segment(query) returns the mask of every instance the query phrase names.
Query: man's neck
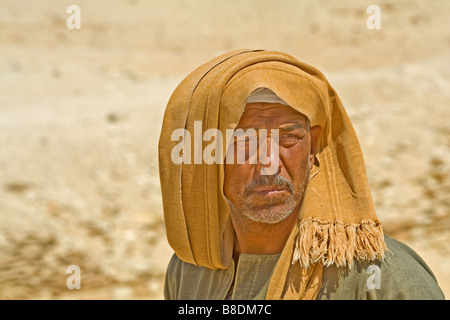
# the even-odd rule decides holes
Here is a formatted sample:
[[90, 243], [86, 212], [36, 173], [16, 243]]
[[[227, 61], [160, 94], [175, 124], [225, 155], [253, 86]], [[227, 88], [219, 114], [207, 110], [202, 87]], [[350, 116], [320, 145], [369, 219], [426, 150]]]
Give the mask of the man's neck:
[[236, 212], [231, 212], [231, 216], [238, 242], [234, 250], [234, 255], [235, 259], [241, 254], [250, 254], [267, 255], [280, 253], [283, 249], [286, 242], [298, 218], [298, 210], [294, 210], [294, 212], [285, 219], [275, 224], [259, 223], [251, 220]]

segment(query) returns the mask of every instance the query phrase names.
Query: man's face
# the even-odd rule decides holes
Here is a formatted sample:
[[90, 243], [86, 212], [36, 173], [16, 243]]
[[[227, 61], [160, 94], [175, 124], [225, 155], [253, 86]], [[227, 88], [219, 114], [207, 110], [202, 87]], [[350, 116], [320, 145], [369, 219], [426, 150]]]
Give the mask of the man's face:
[[[236, 161], [231, 164], [225, 163], [224, 193], [229, 202], [231, 210], [255, 222], [273, 224], [281, 221], [300, 208], [301, 203], [309, 179], [315, 145], [320, 135], [321, 129], [317, 126], [309, 129], [308, 121], [305, 116], [288, 106], [276, 103], [248, 103], [236, 129], [246, 130], [252, 128], [258, 133], [260, 129], [267, 129], [266, 141], [262, 141], [258, 136], [258, 147], [267, 146], [267, 156], [273, 163], [277, 163], [278, 167], [268, 175], [266, 169], [271, 166], [271, 162], [262, 165], [258, 154], [256, 163], [249, 161], [241, 165]], [[278, 144], [274, 143], [276, 138], [271, 136], [271, 129], [278, 129]], [[253, 156], [248, 147], [245, 151], [247, 160]], [[235, 152], [241, 151], [235, 142]]]

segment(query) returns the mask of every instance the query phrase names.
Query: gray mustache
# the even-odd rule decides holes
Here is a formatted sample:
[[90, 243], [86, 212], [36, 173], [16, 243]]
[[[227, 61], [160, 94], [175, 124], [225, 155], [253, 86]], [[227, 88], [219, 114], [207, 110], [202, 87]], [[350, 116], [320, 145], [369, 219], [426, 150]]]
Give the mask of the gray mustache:
[[270, 176], [264, 175], [252, 181], [245, 187], [244, 191], [244, 195], [249, 196], [252, 191], [255, 188], [259, 187], [276, 185], [277, 186], [281, 186], [285, 187], [292, 193], [294, 192], [292, 183], [286, 178], [280, 175], [281, 174], [277, 174], [274, 176]]

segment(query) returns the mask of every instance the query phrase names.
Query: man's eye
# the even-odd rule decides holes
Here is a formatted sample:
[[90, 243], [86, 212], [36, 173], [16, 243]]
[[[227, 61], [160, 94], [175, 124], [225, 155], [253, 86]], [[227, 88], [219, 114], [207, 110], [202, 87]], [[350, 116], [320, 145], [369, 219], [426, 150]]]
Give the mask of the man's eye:
[[284, 135], [280, 135], [280, 145], [284, 147], [288, 147], [293, 145], [297, 143], [300, 139], [297, 135], [291, 134], [282, 134]]
[[253, 140], [248, 137], [243, 138], [236, 139], [235, 143], [234, 141], [235, 148], [248, 148], [251, 141]]
[[243, 138], [239, 138], [235, 140], [235, 144], [241, 143], [245, 143], [249, 141], [250, 139], [247, 137]]
[[294, 139], [298, 140], [300, 138], [296, 135], [292, 134], [284, 134], [279, 137], [282, 139]]

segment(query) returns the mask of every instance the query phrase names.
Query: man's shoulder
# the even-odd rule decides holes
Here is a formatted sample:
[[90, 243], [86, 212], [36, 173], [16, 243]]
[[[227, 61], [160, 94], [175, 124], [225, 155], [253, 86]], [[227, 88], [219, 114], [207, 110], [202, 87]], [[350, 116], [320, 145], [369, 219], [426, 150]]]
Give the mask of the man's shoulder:
[[189, 272], [190, 269], [194, 270], [200, 267], [198, 267], [190, 263], [188, 263], [182, 260], [174, 253], [171, 258], [168, 265], [166, 274], [175, 275], [179, 273], [188, 272]]
[[323, 284], [320, 299], [380, 299], [382, 300], [393, 299], [399, 300], [404, 299], [444, 299], [444, 295], [438, 285], [435, 276], [422, 258], [412, 249], [405, 244], [392, 238], [385, 236], [385, 242], [388, 249], [383, 260], [369, 263], [356, 261], [352, 267], [348, 269], [344, 269], [333, 267], [324, 268]]
[[181, 259], [174, 253], [171, 258], [168, 265], [166, 273], [168, 275], [173, 279], [179, 279], [185, 277], [192, 277], [196, 278], [204, 276], [209, 273], [214, 273], [217, 269], [211, 269], [201, 266], [196, 265], [188, 262], [186, 262]]
[[[377, 265], [379, 269], [374, 268], [370, 269], [370, 265], [365, 267], [367, 276], [366, 290], [367, 298], [372, 299], [444, 299], [444, 295], [439, 287], [435, 276], [427, 264], [415, 251], [405, 244], [385, 235], [385, 242], [388, 250], [385, 255], [385, 258]], [[379, 277], [379, 283], [376, 287], [376, 277]]]
[[395, 273], [401, 272], [406, 275], [411, 275], [415, 279], [423, 277], [429, 278], [435, 281], [437, 281], [432, 271], [423, 259], [415, 251], [405, 244], [392, 238], [385, 236], [385, 242], [388, 250], [382, 264], [383, 269], [386, 269], [386, 272]]
[[[192, 274], [196, 267], [196, 266], [183, 261], [174, 253], [171, 258], [167, 267], [165, 278], [164, 291], [164, 296], [166, 300], [170, 300], [179, 299], [179, 295], [180, 287], [182, 284], [182, 279], [184, 274], [188, 273]], [[192, 269], [190, 273], [189, 269]]]
[[180, 289], [186, 285], [186, 281], [191, 281], [200, 276], [201, 272], [201, 267], [186, 262], [182, 260], [174, 253], [171, 258], [167, 267], [165, 279], [164, 291], [164, 295], [166, 299], [180, 299]]
[[[233, 270], [229, 269], [211, 269], [186, 262], [182, 260], [174, 253], [167, 267], [164, 289], [164, 294], [165, 298], [170, 300], [189, 299], [201, 300], [206, 299], [222, 299], [226, 292], [221, 292], [226, 290], [233, 275]], [[225, 288], [222, 290], [218, 290], [214, 287]]]

